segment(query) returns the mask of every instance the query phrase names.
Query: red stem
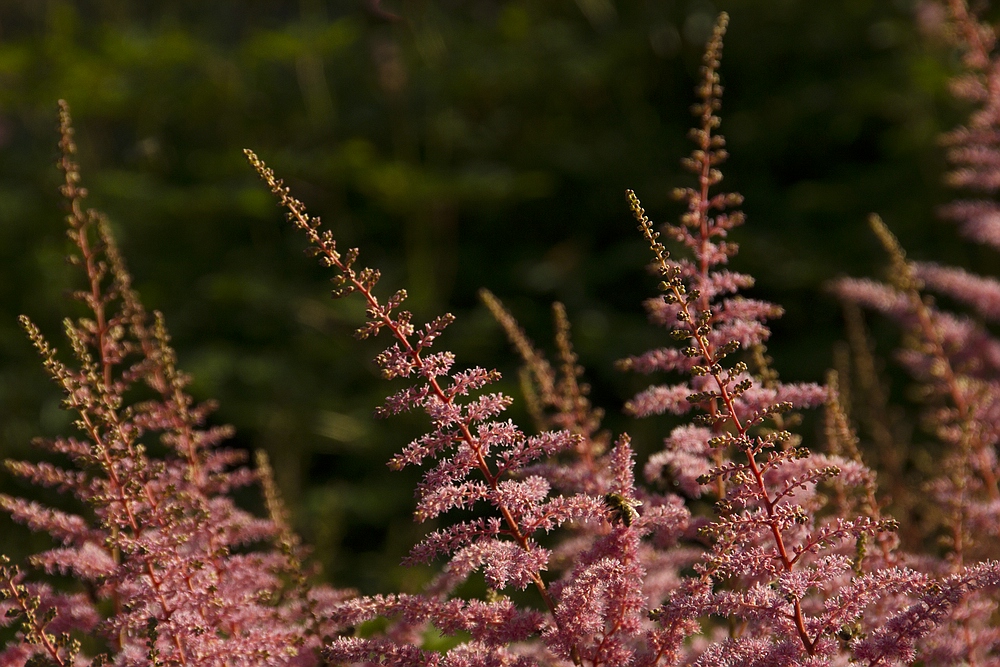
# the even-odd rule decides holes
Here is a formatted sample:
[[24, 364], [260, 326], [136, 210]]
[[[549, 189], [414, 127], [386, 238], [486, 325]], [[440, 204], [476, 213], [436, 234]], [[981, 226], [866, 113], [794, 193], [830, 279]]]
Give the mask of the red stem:
[[[420, 354], [421, 350], [414, 347], [389, 314], [380, 304], [367, 285], [360, 281], [353, 269], [343, 263], [340, 254], [331, 243], [326, 242], [316, 230], [303, 210], [300, 203], [290, 197], [282, 185], [273, 177], [258, 167], [265, 179], [290, 213], [296, 225], [305, 231], [311, 244], [317, 248], [328, 262], [342, 273], [356, 290], [362, 294], [369, 306], [368, 311], [390, 330], [418, 370], [423, 370], [425, 366]], [[462, 439], [476, 455], [476, 464], [490, 488], [495, 492], [499, 490], [498, 477], [494, 475], [483, 455], [477, 439], [469, 429], [468, 424], [462, 422], [459, 426]], [[522, 549], [529, 551], [528, 537], [524, 535], [509, 509], [500, 503], [499, 510], [509, 529], [509, 533]], [[554, 623], [559, 627], [555, 604], [539, 572], [534, 572], [531, 576], [532, 581], [550, 612]], [[435, 377], [428, 377], [427, 381], [434, 395], [445, 404], [451, 405], [455, 398], [443, 390]], [[578, 650], [574, 645], [570, 652], [575, 666], [583, 665]]]

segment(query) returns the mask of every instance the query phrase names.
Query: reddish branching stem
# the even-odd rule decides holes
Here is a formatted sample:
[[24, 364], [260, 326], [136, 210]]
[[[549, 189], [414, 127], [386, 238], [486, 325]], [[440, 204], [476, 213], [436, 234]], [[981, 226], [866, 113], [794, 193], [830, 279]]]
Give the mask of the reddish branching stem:
[[[313, 252], [319, 257], [320, 263], [338, 271], [336, 296], [344, 296], [356, 291], [366, 300], [369, 323], [358, 331], [359, 337], [366, 337], [386, 327], [396, 340], [417, 373], [425, 377], [432, 393], [443, 405], [452, 406], [457, 395], [443, 388], [434, 374], [427, 371], [422, 353], [429, 341], [411, 339], [413, 332], [409, 314], [404, 312], [393, 317], [393, 312], [406, 296], [402, 289], [384, 306], [372, 291], [380, 276], [378, 271], [366, 268], [356, 271], [353, 266], [359, 252], [354, 248], [342, 254], [337, 248], [331, 232], [321, 229], [321, 219], [309, 215], [303, 203], [292, 196], [290, 191], [266, 164], [250, 150], [245, 150], [247, 158], [286, 210], [289, 221], [305, 233]], [[501, 475], [492, 470], [477, 438], [466, 421], [458, 421], [458, 425], [461, 439], [475, 455], [476, 466], [490, 489], [497, 494], [500, 490]], [[530, 551], [529, 537], [506, 505], [499, 503], [498, 509], [506, 525], [506, 533], [526, 552]], [[539, 571], [531, 573], [531, 580], [556, 623], [556, 605]], [[570, 652], [575, 664], [582, 664], [575, 646]], [[442, 327], [454, 319], [450, 313], [441, 317]]]
[[[751, 444], [750, 425], [741, 420], [736, 408], [731, 379], [721, 366], [724, 355], [714, 350], [707, 336], [705, 320], [697, 311], [697, 294], [693, 298], [681, 280], [680, 271], [668, 261], [669, 254], [663, 244], [658, 241], [659, 233], [653, 229], [653, 224], [645, 214], [636, 195], [630, 189], [627, 194], [632, 211], [646, 240], [654, 254], [658, 272], [662, 279], [660, 288], [672, 296], [672, 301], [679, 306], [679, 328], [684, 329], [697, 347], [698, 355], [703, 361], [703, 370], [712, 378], [726, 418], [735, 431], [733, 438], [746, 455], [747, 464], [756, 484], [758, 496], [768, 516], [771, 533], [783, 568], [787, 571], [793, 570], [795, 559], [786, 546], [775, 509], [775, 503], [765, 482], [763, 471], [756, 458], [759, 448]], [[793, 604], [794, 609], [792, 619], [804, 648], [811, 656], [817, 639], [809, 635], [800, 601], [796, 599]]]

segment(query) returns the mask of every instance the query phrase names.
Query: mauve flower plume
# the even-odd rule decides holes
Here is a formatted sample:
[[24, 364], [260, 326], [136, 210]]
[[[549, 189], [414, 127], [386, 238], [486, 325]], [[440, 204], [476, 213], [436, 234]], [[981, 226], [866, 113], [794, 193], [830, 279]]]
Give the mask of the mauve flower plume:
[[[729, 16], [722, 13], [709, 39], [696, 92], [694, 150], [683, 162], [696, 181], [674, 191], [687, 210], [661, 232], [678, 254], [673, 258], [632, 190], [627, 201], [653, 257], [661, 295], [645, 302], [650, 321], [677, 342], [623, 359], [623, 369], [665, 376], [624, 403], [630, 417], [668, 415], [674, 426], [636, 473], [638, 445], [604, 430], [571, 339], [571, 312], [554, 304], [555, 360], [550, 362], [493, 293], [480, 293], [523, 361], [522, 388], [535, 429], [527, 432], [505, 416], [514, 399], [496, 390], [497, 370], [465, 366], [438, 343], [455, 318], [447, 313], [420, 325], [403, 306], [407, 293], [378, 296], [379, 270], [358, 266], [358, 249], [345, 250], [253, 151], [245, 153], [321, 264], [334, 272], [334, 296], [362, 299], [367, 311], [358, 338], [389, 334], [390, 342], [374, 361], [384, 379], [397, 384], [375, 413], [383, 418], [414, 410], [427, 415], [427, 432], [398, 448], [390, 468], [421, 467], [412, 517], [431, 526], [403, 564], [438, 564], [438, 574], [418, 592], [361, 595], [315, 583], [317, 572], [291, 524], [263, 452], [250, 469], [243, 452], [224, 446], [231, 429], [205, 425], [213, 407], [190, 398], [161, 315], [144, 310], [104, 218], [85, 208], [67, 107], [62, 106], [61, 149], [70, 236], [84, 285], [74, 295], [87, 314], [64, 322], [70, 351], [61, 354], [28, 318], [21, 321], [74, 418], [75, 433], [38, 443], [51, 459], [5, 463], [11, 475], [69, 497], [60, 507], [0, 494], [0, 509], [54, 543], [21, 565], [0, 561], [0, 623], [13, 638], [0, 652], [0, 665], [372, 665], [464, 667], [701, 667], [997, 664], [1000, 648], [995, 591], [1000, 581], [1000, 495], [996, 449], [1000, 439], [1000, 345], [989, 329], [1000, 317], [1000, 281], [938, 264], [909, 262], [884, 223], [872, 223], [892, 262], [892, 281], [844, 280], [834, 288], [840, 297], [897, 319], [910, 335], [898, 358], [921, 386], [924, 419], [944, 453], [921, 491], [933, 505], [935, 548], [922, 553], [906, 550], [849, 413], [850, 380], [830, 371], [826, 383], [782, 383], [764, 346], [782, 307], [744, 295], [754, 278], [736, 269], [738, 247], [729, 233], [744, 222], [740, 195], [718, 191], [727, 154], [721, 133], [720, 57]], [[1000, 60], [994, 54], [995, 32], [958, 0], [921, 8], [921, 21], [961, 46], [965, 71], [953, 89], [978, 106], [968, 124], [947, 138], [953, 184], [992, 195], [1000, 188]], [[976, 198], [948, 207], [970, 237], [1000, 246], [1000, 205]], [[234, 492], [259, 483], [267, 517], [257, 516], [234, 501]], [[823, 444], [812, 444], [797, 412], [823, 406]], [[960, 315], [938, 308], [925, 289], [969, 309]]]

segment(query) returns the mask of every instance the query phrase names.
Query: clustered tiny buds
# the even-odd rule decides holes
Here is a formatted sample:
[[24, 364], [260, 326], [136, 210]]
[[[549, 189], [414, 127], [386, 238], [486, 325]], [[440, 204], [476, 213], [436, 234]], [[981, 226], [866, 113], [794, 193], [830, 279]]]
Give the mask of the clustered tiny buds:
[[[74, 294], [88, 309], [88, 316], [63, 322], [73, 355], [66, 362], [28, 317], [20, 318], [46, 369], [64, 393], [63, 407], [75, 414], [76, 435], [38, 443], [72, 465], [63, 467], [46, 462], [6, 462], [11, 474], [73, 496], [80, 505], [78, 514], [10, 496], [0, 496], [0, 504], [15, 520], [55, 537], [57, 545], [30, 558], [32, 572], [71, 576], [81, 585], [68, 593], [6, 564], [0, 572], [0, 597], [6, 624], [19, 623], [16, 638], [0, 654], [0, 664], [82, 664], [82, 636], [102, 638], [92, 664], [156, 665], [304, 664], [316, 661], [323, 636], [339, 629], [329, 621], [330, 605], [343, 595], [324, 586], [284, 590], [298, 563], [271, 542], [283, 540], [284, 529], [277, 521], [255, 517], [236, 505], [230, 492], [258, 481], [257, 475], [243, 465], [244, 453], [221, 446], [232, 429], [203, 425], [212, 405], [197, 405], [186, 392], [187, 377], [178, 370], [161, 314], [145, 312], [105, 221], [97, 212], [85, 208], [68, 107], [60, 105], [63, 193], [69, 204], [68, 227], [76, 251], [71, 260], [82, 269], [85, 287]], [[138, 402], [131, 398], [139, 386], [152, 398]]]
[[[428, 432], [406, 444], [389, 461], [390, 468], [423, 467], [413, 518], [438, 524], [409, 552], [407, 564], [444, 561], [439, 574], [421, 592], [366, 596], [316, 583], [308, 552], [293, 531], [264, 452], [249, 469], [241, 452], [223, 446], [232, 429], [205, 426], [211, 408], [190, 398], [161, 314], [144, 310], [104, 217], [85, 207], [67, 105], [60, 106], [62, 193], [69, 205], [68, 226], [84, 287], [75, 293], [89, 315], [64, 322], [70, 354], [61, 354], [27, 317], [21, 322], [74, 417], [77, 434], [39, 443], [64, 463], [7, 461], [7, 471], [36, 485], [58, 489], [77, 501], [77, 512], [0, 494], [0, 508], [58, 543], [20, 566], [0, 559], [0, 622], [13, 636], [0, 653], [0, 665], [368, 665], [466, 667], [595, 667], [895, 665], [993, 664], [1000, 653], [996, 624], [1000, 501], [1000, 343], [979, 320], [1000, 320], [1000, 282], [948, 267], [910, 262], [887, 226], [874, 216], [871, 225], [892, 259], [891, 282], [841, 281], [834, 290], [852, 303], [872, 307], [900, 321], [909, 334], [899, 358], [923, 389], [925, 416], [944, 453], [938, 472], [924, 487], [939, 517], [921, 538], [943, 538], [935, 551], [918, 552], [900, 538], [850, 415], [849, 383], [831, 371], [825, 385], [781, 382], [765, 347], [781, 307], [743, 295], [754, 279], [731, 268], [739, 249], [729, 232], [745, 223], [740, 195], [720, 190], [723, 163], [721, 55], [729, 16], [722, 13], [709, 39], [696, 89], [694, 149], [682, 162], [695, 181], [674, 191], [686, 208], [677, 224], [655, 225], [630, 189], [626, 201], [653, 256], [660, 294], [645, 303], [650, 319], [673, 342], [620, 361], [621, 369], [663, 377], [624, 405], [633, 418], [669, 414], [681, 420], [641, 469], [646, 483], [636, 483], [632, 439], [604, 431], [572, 342], [570, 316], [560, 303], [553, 307], [556, 359], [550, 362], [493, 294], [480, 294], [523, 360], [522, 385], [536, 432], [526, 432], [503, 415], [514, 399], [490, 389], [501, 378], [498, 370], [459, 367], [454, 354], [434, 346], [455, 318], [448, 313], [421, 325], [404, 308], [406, 290], [379, 296], [380, 271], [358, 265], [359, 250], [345, 250], [254, 152], [245, 155], [308, 243], [308, 253], [333, 272], [334, 296], [364, 299], [366, 318], [356, 337], [389, 336], [388, 347], [374, 359], [384, 379], [399, 384], [375, 413], [382, 418], [417, 410], [427, 415]], [[965, 71], [955, 93], [980, 105], [968, 125], [948, 135], [953, 184], [995, 194], [1000, 114], [1000, 58], [994, 52], [995, 34], [960, 0], [944, 0]], [[1000, 247], [997, 204], [977, 198], [947, 208], [970, 238]], [[813, 446], [801, 433], [799, 413], [823, 406], [825, 443]], [[259, 484], [266, 518], [238, 506], [233, 490]], [[954, 314], [936, 307], [925, 288], [968, 305], [975, 315]], [[447, 636], [445, 648], [424, 642], [432, 632]]]

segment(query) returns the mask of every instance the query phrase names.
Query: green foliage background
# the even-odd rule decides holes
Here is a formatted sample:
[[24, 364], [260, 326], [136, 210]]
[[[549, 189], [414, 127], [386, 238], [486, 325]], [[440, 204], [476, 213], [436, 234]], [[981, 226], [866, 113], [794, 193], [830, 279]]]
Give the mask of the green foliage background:
[[[670, 189], [690, 182], [677, 161], [690, 150], [685, 136], [702, 47], [718, 11], [732, 14], [723, 63], [724, 128], [732, 155], [724, 184], [745, 194], [748, 225], [736, 233], [742, 249], [735, 266], [758, 277], [757, 295], [785, 305], [772, 350], [784, 378], [820, 380], [842, 328], [836, 305], [822, 293], [824, 282], [840, 274], [872, 275], [883, 260], [863, 221], [870, 210], [883, 214], [913, 255], [969, 265], [989, 273], [993, 260], [960, 245], [933, 209], [951, 195], [939, 185], [943, 164], [936, 137], [962, 117], [945, 92], [955, 55], [918, 33], [911, 0], [556, 0], [422, 0], [363, 2], [232, 0], [5, 0], [0, 12], [0, 454], [29, 458], [31, 437], [69, 430], [69, 421], [14, 317], [26, 312], [56, 341], [74, 275], [66, 265], [56, 158], [56, 99], [66, 98], [73, 108], [84, 176], [94, 206], [108, 212], [147, 306], [164, 311], [184, 368], [194, 375], [193, 393], [220, 401], [217, 419], [238, 427], [237, 445], [269, 451], [300, 528], [333, 581], [371, 591], [418, 586], [422, 574], [398, 569], [399, 558], [424, 530], [409, 519], [415, 476], [388, 472], [383, 463], [425, 425], [418, 417], [373, 423], [371, 410], [391, 388], [379, 380], [371, 362], [379, 343], [358, 344], [349, 335], [363, 317], [360, 301], [327, 299], [326, 274], [300, 253], [303, 245], [241, 156], [244, 146], [257, 151], [346, 245], [361, 246], [363, 263], [382, 269], [386, 293], [405, 285], [419, 319], [450, 310], [460, 318], [440, 344], [455, 350], [463, 364], [499, 367], [514, 386], [516, 362], [474, 293], [484, 285], [503, 298], [539, 343], [549, 340], [548, 303], [561, 299], [573, 318], [576, 345], [613, 430], [631, 432], [642, 453], [656, 449], [663, 424], [629, 422], [619, 415], [621, 403], [648, 379], [622, 376], [613, 360], [665, 341], [644, 323], [640, 303], [655, 290], [643, 267], [648, 257], [624, 203], [624, 188], [634, 188], [654, 219], [675, 219]], [[16, 555], [41, 539], [3, 522], [4, 550]]]

